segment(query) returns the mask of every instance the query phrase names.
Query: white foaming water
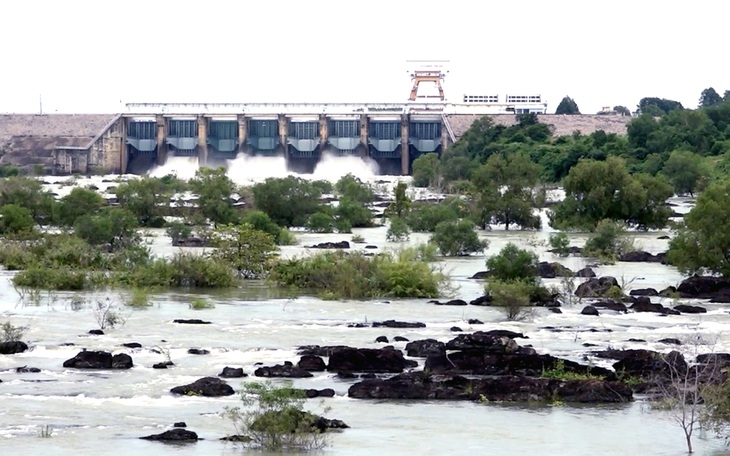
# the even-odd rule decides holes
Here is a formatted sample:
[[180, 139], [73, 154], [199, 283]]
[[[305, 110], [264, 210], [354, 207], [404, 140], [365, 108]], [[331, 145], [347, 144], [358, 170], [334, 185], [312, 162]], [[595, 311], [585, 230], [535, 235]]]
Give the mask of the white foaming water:
[[372, 159], [368, 157], [364, 158], [351, 156], [336, 156], [325, 152], [316, 166], [312, 175], [312, 179], [318, 179], [336, 181], [347, 174], [351, 174], [362, 180], [371, 180], [374, 176], [378, 175], [379, 169], [378, 164]]
[[188, 180], [194, 178], [196, 173], [199, 168], [199, 160], [197, 156], [181, 156], [169, 155], [164, 165], [157, 165], [150, 170], [148, 174], [152, 177], [163, 177], [167, 175], [175, 175], [181, 179]]
[[267, 156], [254, 156], [241, 153], [235, 159], [227, 160], [227, 174], [230, 179], [237, 184], [244, 185], [259, 182], [271, 177], [279, 178], [285, 177], [289, 174], [285, 158], [282, 156], [271, 157]]

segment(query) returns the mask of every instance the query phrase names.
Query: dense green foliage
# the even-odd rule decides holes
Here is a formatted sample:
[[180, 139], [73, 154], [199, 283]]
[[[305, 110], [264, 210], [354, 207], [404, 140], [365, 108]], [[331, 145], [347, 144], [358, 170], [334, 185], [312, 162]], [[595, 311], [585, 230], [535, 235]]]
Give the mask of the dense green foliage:
[[443, 256], [463, 256], [483, 251], [488, 246], [488, 242], [480, 240], [476, 232], [473, 222], [466, 220], [459, 221], [447, 221], [439, 223], [429, 241], [436, 245]]
[[692, 152], [680, 150], [676, 150], [671, 152], [664, 164], [661, 173], [669, 179], [673, 186], [676, 194], [688, 194], [692, 195], [704, 185], [709, 172], [705, 164], [700, 156]]
[[433, 232], [438, 224], [443, 222], [454, 221], [467, 216], [469, 212], [465, 202], [461, 199], [457, 197], [449, 197], [437, 203], [419, 202], [414, 202], [405, 216], [405, 220], [409, 228], [417, 232]]
[[447, 277], [433, 265], [422, 259], [417, 249], [405, 249], [396, 253], [392, 252], [381, 253], [371, 257], [359, 252], [348, 253], [339, 251], [318, 253], [312, 256], [279, 261], [272, 269], [270, 277], [277, 284], [316, 292], [326, 298], [358, 299], [388, 297], [404, 298], [409, 297], [437, 297], [441, 295], [447, 282]]
[[571, 97], [565, 96], [561, 101], [557, 107], [555, 114], [560, 115], [574, 115], [581, 114], [577, 104]]
[[54, 206], [54, 218], [56, 223], [61, 226], [74, 226], [78, 218], [87, 215], [95, 214], [105, 203], [102, 197], [96, 191], [85, 188], [75, 187]]
[[524, 154], [515, 154], [506, 158], [499, 154], [493, 154], [487, 159], [486, 163], [477, 169], [472, 177], [477, 193], [475, 200], [475, 210], [477, 223], [484, 227], [492, 223], [503, 224], [508, 231], [510, 224], [516, 224], [525, 229], [540, 229], [541, 221], [539, 216], [534, 213], [534, 209], [542, 202], [542, 195], [536, 189], [539, 178], [539, 167], [535, 164]]
[[226, 169], [222, 167], [217, 169], [207, 168], [200, 168], [196, 173], [195, 178], [190, 181], [190, 185], [191, 189], [198, 197], [197, 203], [199, 212], [206, 218], [216, 225], [223, 224], [237, 223], [239, 216], [234, 207], [234, 203], [232, 196], [237, 190], [235, 185], [226, 174]]
[[615, 261], [619, 256], [632, 250], [632, 243], [626, 236], [626, 229], [618, 222], [610, 220], [601, 220], [596, 227], [587, 240], [581, 253], [585, 256], [593, 257], [609, 263]]
[[730, 224], [730, 181], [726, 181], [711, 185], [698, 196], [696, 205], [684, 218], [684, 222], [680, 227], [676, 236], [671, 240], [668, 255], [669, 262], [677, 267], [682, 271], [689, 274], [697, 272], [710, 272], [720, 274], [725, 277], [730, 277], [730, 231], [725, 228]]
[[418, 157], [413, 161], [412, 168], [412, 182], [415, 187], [421, 187], [440, 188], [441, 169], [440, 171], [441, 164], [439, 156], [437, 153], [428, 153]]
[[666, 199], [672, 195], [672, 188], [664, 179], [644, 174], [630, 175], [622, 159], [610, 156], [606, 161], [598, 161], [588, 160], [582, 161], [572, 168], [564, 182], [565, 199], [557, 205], [550, 214], [551, 226], [562, 229], [592, 229], [603, 219], [619, 221], [630, 226], [635, 226], [641, 229], [652, 228], [663, 228], [672, 212], [666, 205]]
[[361, 204], [368, 204], [374, 201], [375, 197], [375, 193], [369, 184], [363, 182], [358, 178], [351, 174], [347, 174], [339, 179], [335, 184], [334, 188], [338, 196], [342, 199], [344, 198]]
[[[145, 227], [161, 227], [164, 223], [164, 212], [174, 194], [185, 189], [185, 183], [173, 177], [157, 178], [144, 176], [137, 179], [131, 179], [120, 184], [115, 192], [120, 205], [131, 212], [137, 219], [139, 225]], [[202, 189], [199, 184], [198, 190]]]
[[499, 253], [488, 258], [486, 264], [490, 273], [490, 278], [503, 281], [513, 281], [518, 280], [533, 281], [537, 274], [538, 256], [533, 252], [523, 249], [512, 243], [508, 243]]
[[264, 181], [253, 186], [254, 203], [256, 208], [268, 214], [271, 219], [280, 226], [288, 227], [295, 226], [304, 226], [311, 215], [320, 212], [324, 212], [320, 199], [323, 194], [324, 186], [298, 177], [289, 176], [285, 178], [269, 178]]
[[13, 235], [26, 232], [30, 232], [35, 228], [36, 223], [33, 219], [31, 211], [27, 208], [16, 204], [6, 204], [0, 207], [0, 235]]
[[506, 316], [510, 320], [518, 320], [523, 318], [529, 314], [529, 308], [531, 295], [535, 287], [533, 281], [523, 280], [507, 280], [491, 279], [485, 287], [485, 293], [492, 297], [494, 305], [500, 306]]
[[261, 231], [248, 224], [219, 226], [212, 236], [211, 244], [217, 248], [210, 254], [213, 258], [231, 266], [236, 270], [239, 277], [251, 279], [264, 277], [270, 268], [274, 253], [277, 249], [274, 238], [271, 234]]
[[33, 218], [38, 224], [47, 224], [52, 220], [53, 208], [55, 202], [53, 196], [50, 192], [43, 190], [41, 183], [36, 179], [28, 177], [18, 176], [14, 176], [6, 178], [0, 179], [0, 206], [8, 204], [14, 204], [29, 209]]

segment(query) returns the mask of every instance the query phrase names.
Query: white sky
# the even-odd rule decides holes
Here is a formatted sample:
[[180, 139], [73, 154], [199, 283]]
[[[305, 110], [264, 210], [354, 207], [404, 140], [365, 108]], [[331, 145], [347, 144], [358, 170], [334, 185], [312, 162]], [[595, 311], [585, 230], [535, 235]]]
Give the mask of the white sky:
[[721, 94], [730, 87], [730, 61], [728, 57], [730, 0], [657, 1], [649, 0], [451, 0], [445, 1], [351, 0], [175, 0], [90, 0], [26, 0], [3, 2], [0, 8], [0, 112], [38, 112], [41, 95], [44, 112], [120, 112], [120, 102], [353, 102], [406, 101], [410, 88], [406, 59], [449, 59], [451, 68], [444, 84], [448, 100], [460, 101], [462, 94], [541, 94], [553, 113], [563, 95], [575, 99], [583, 113], [594, 113], [604, 106], [624, 105], [633, 110], [643, 96], [654, 96], [678, 100], [686, 107], [695, 108], [702, 89], [712, 86]]

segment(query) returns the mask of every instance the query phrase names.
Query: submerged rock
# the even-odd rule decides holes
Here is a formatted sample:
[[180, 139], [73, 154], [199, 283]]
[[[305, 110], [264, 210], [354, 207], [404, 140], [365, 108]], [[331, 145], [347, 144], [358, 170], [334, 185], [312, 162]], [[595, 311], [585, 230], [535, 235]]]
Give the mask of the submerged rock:
[[243, 372], [243, 368], [234, 368], [226, 366], [218, 376], [224, 378], [240, 378], [248, 376]]
[[557, 262], [539, 262], [537, 268], [537, 275], [542, 278], [570, 277], [574, 275], [570, 269], [563, 265]]
[[397, 373], [401, 372], [408, 367], [412, 367], [418, 363], [411, 362], [405, 359], [402, 352], [391, 347], [385, 347], [381, 349], [359, 348], [347, 348], [336, 350], [329, 356], [328, 371], [335, 371], [360, 372], [383, 373]]
[[323, 359], [319, 356], [311, 355], [302, 355], [296, 366], [307, 371], [324, 371], [326, 368], [326, 364]]
[[699, 276], [693, 276], [682, 281], [677, 289], [682, 298], [709, 299], [713, 302], [730, 303], [730, 279], [717, 277]]
[[257, 377], [266, 377], [289, 378], [306, 378], [314, 376], [310, 372], [304, 369], [294, 366], [291, 362], [287, 361], [283, 365], [265, 366], [259, 368], [254, 371], [254, 375]]
[[594, 306], [588, 305], [583, 308], [581, 312], [582, 315], [597, 316], [599, 316], [599, 311]]
[[575, 295], [581, 297], [603, 297], [613, 286], [618, 287], [618, 282], [614, 277], [608, 276], [598, 278], [591, 278], [577, 287], [575, 291]]
[[305, 246], [305, 248], [322, 249], [349, 249], [350, 245], [348, 241], [343, 241], [336, 242], [325, 242], [313, 245]]
[[183, 324], [211, 324], [211, 322], [210, 321], [206, 321], [199, 319], [176, 319], [172, 321], [174, 322], [172, 323]]
[[400, 328], [422, 328], [426, 327], [425, 323], [419, 322], [405, 322], [393, 320], [387, 320], [382, 322], [373, 322], [372, 327], [377, 327]]
[[674, 307], [673, 309], [681, 313], [695, 314], [702, 313], [706, 313], [707, 309], [703, 307], [699, 306], [681, 304]]

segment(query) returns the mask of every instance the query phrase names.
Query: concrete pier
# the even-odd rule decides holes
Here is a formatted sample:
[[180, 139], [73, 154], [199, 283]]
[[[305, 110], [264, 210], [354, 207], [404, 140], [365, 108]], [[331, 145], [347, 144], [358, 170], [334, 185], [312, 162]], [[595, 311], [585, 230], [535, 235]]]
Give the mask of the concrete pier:
[[403, 114], [401, 121], [401, 156], [400, 154], [401, 162], [401, 175], [408, 175], [410, 168], [410, 156], [409, 151], [410, 147], [409, 142], [409, 131], [410, 123], [407, 115]]
[[203, 116], [198, 116], [197, 120], [198, 128], [198, 158], [200, 166], [206, 166], [208, 160], [207, 123], [207, 119]]
[[163, 166], [167, 159], [167, 146], [166, 142], [167, 126], [166, 118], [161, 115], [156, 115], [157, 131], [157, 152], [156, 163]]

